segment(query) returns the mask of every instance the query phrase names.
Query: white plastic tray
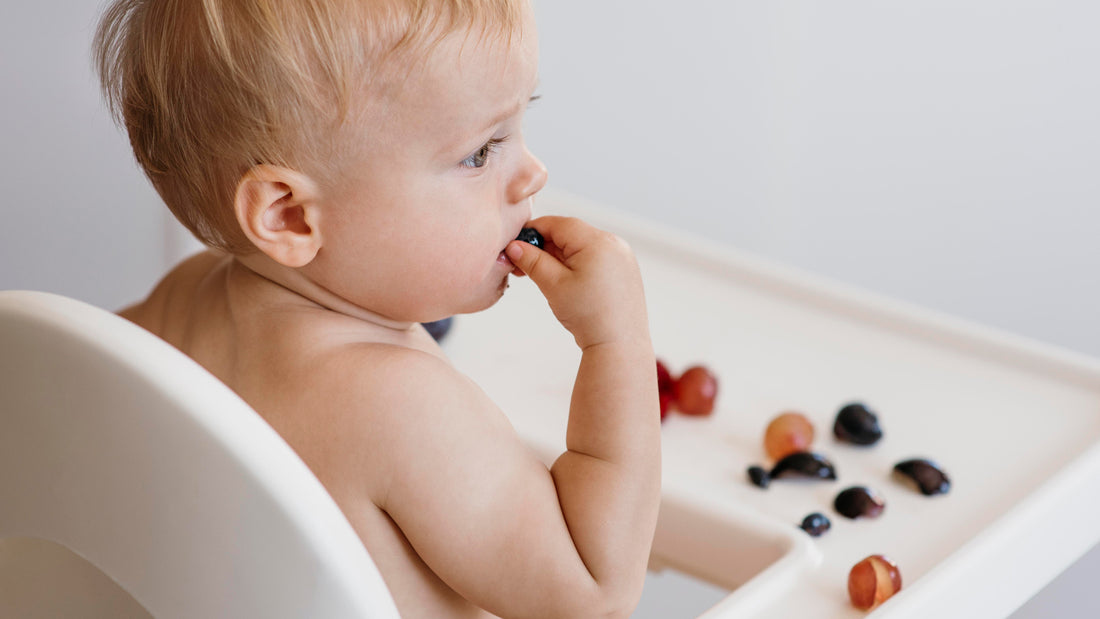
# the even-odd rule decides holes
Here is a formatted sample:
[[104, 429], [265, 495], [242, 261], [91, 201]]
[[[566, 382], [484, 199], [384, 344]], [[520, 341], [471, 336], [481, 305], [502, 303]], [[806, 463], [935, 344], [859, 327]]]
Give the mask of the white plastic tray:
[[[675, 374], [698, 362], [711, 368], [721, 381], [716, 411], [705, 419], [672, 414], [663, 427], [663, 501], [651, 566], [669, 565], [733, 591], [702, 617], [860, 617], [867, 614], [850, 607], [846, 588], [848, 569], [868, 554], [886, 554], [900, 566], [904, 590], [872, 613], [876, 617], [1005, 617], [1100, 539], [1100, 362], [808, 276], [557, 193], [549, 193], [539, 201], [539, 213], [578, 215], [625, 238], [634, 248], [644, 273], [655, 349]], [[566, 414], [579, 353], [532, 283], [519, 279], [493, 310], [458, 318], [445, 346], [456, 365], [478, 382], [511, 418], [518, 431], [550, 463], [564, 447]], [[750, 485], [744, 472], [751, 463], [770, 465], [762, 449], [763, 429], [771, 418], [785, 410], [800, 410], [814, 421], [818, 435], [813, 447], [836, 463], [840, 479], [835, 483], [776, 481], [765, 491]], [[870, 449], [839, 444], [831, 435], [832, 423], [839, 406], [858, 399], [877, 411], [886, 437]], [[954, 484], [949, 495], [927, 498], [890, 477], [894, 463], [918, 455], [941, 463]], [[888, 501], [884, 514], [876, 520], [847, 520], [832, 509], [833, 498], [841, 489], [858, 484], [874, 487]], [[794, 526], [814, 510], [830, 516], [833, 529], [815, 540]]]

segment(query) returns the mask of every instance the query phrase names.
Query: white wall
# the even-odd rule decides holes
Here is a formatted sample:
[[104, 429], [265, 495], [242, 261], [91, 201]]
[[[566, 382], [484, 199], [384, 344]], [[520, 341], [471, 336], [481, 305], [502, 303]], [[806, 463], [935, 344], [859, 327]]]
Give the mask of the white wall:
[[[1100, 103], [1100, 3], [1064, 0], [805, 1], [536, 0], [542, 33], [542, 95], [529, 115], [529, 142], [550, 168], [553, 185], [650, 218], [840, 280], [1091, 354], [1100, 356], [1100, 328], [1093, 327], [1100, 301], [1092, 276], [1100, 261]], [[166, 240], [160, 203], [133, 165], [125, 140], [107, 117], [98, 96], [87, 53], [99, 0], [65, 0], [47, 3], [7, 1], [0, 10], [0, 287], [54, 290], [113, 309], [139, 297], [166, 266]], [[1100, 556], [1096, 550], [1018, 614], [1018, 618], [1095, 616], [1100, 604], [1090, 592]]]
[[70, 0], [47, 3], [10, 1], [0, 3], [0, 249], [0, 289], [29, 288], [62, 293], [106, 307], [117, 307], [141, 295], [163, 268], [164, 229], [161, 203], [133, 164], [128, 144], [106, 114], [91, 67], [89, 50], [98, 4], [97, 0]]
[[1100, 354], [1100, 329], [1091, 328], [1100, 307], [1100, 296], [1091, 285], [1100, 257], [1096, 234], [1100, 212], [1100, 5], [1086, 1], [1047, 0], [795, 1], [760, 2], [539, 0], [542, 35], [542, 99], [530, 115], [530, 139], [551, 170], [551, 181], [560, 187], [823, 274], [1087, 352]]
[[[542, 98], [529, 115], [529, 140], [548, 166], [555, 186], [842, 281], [1094, 355], [1100, 355], [1100, 292], [1095, 285], [1100, 249], [1100, 3], [1062, 0], [774, 1], [536, 0], [542, 39]], [[1100, 569], [1100, 551], [1094, 550], [1017, 614], [1016, 619], [1098, 616], [1100, 607], [1093, 584]]]

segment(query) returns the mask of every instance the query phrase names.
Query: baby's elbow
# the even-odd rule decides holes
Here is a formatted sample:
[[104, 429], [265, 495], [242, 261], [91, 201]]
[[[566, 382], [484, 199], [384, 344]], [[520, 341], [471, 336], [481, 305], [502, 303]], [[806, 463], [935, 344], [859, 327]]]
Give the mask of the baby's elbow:
[[640, 600], [641, 594], [641, 587], [638, 587], [636, 593], [632, 591], [627, 591], [621, 592], [614, 596], [609, 596], [605, 603], [603, 614], [599, 616], [609, 619], [629, 619], [634, 612]]
[[571, 619], [581, 618], [602, 619], [629, 619], [636, 608], [641, 597], [642, 587], [640, 582], [637, 586], [614, 586], [602, 585], [593, 581], [588, 586], [582, 587], [580, 591], [563, 592], [558, 598], [564, 604], [554, 616]]
[[620, 596], [617, 598], [607, 598], [600, 601], [585, 609], [579, 609], [574, 613], [568, 616], [572, 618], [581, 617], [591, 617], [594, 619], [629, 619], [633, 613], [638, 603], [638, 599], [625, 599]]

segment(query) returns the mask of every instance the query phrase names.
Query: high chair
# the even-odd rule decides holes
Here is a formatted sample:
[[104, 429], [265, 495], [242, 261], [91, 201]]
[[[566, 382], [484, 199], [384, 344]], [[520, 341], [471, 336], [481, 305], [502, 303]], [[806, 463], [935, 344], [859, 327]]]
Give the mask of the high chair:
[[0, 297], [0, 617], [315, 618], [398, 618], [396, 607], [372, 559], [330, 496], [292, 449], [244, 402], [204, 369], [155, 336], [109, 312], [72, 299], [42, 292], [4, 291]]

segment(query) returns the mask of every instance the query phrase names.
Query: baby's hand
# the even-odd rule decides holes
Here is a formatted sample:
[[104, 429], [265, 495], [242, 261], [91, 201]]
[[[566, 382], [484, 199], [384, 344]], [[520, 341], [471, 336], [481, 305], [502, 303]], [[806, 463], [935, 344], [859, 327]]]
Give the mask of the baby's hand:
[[520, 241], [511, 241], [506, 250], [507, 257], [540, 288], [558, 320], [573, 334], [578, 346], [584, 349], [592, 345], [635, 340], [640, 336], [648, 341], [648, 327], [643, 288], [638, 266], [630, 247], [618, 237], [574, 218], [547, 216], [530, 221], [527, 225], [544, 236], [545, 248], [541, 249]]

